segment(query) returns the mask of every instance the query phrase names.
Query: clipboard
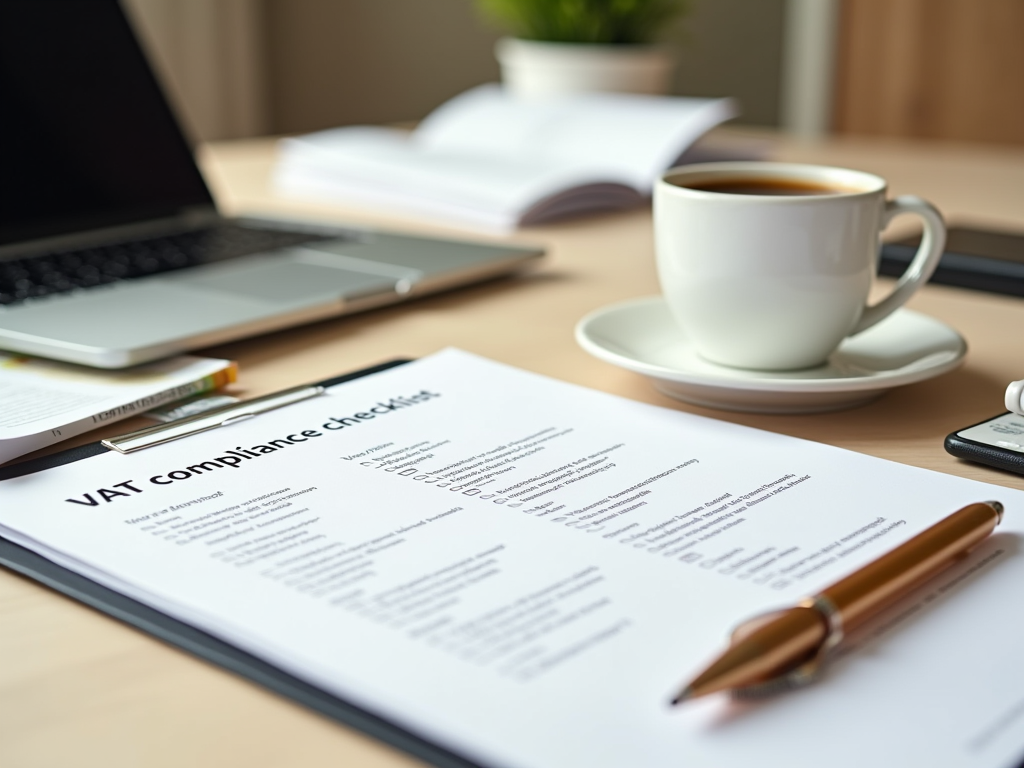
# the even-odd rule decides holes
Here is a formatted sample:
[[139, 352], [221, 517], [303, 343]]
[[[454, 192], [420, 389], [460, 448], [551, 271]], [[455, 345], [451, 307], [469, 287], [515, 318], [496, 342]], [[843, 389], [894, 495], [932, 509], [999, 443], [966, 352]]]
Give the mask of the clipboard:
[[[318, 713], [362, 732], [439, 768], [482, 768], [480, 764], [469, 760], [402, 728], [392, 722], [322, 690], [234, 646], [54, 563], [0, 536], [0, 565], [29, 578], [137, 629], [165, 643], [255, 683]], [[294, 389], [239, 403], [182, 420], [160, 425], [123, 436], [78, 447], [0, 469], [0, 482], [86, 459], [117, 449], [120, 440], [127, 440], [127, 452], [186, 436], [220, 425], [224, 425], [319, 394], [330, 387], [409, 363], [408, 359], [399, 359]]]

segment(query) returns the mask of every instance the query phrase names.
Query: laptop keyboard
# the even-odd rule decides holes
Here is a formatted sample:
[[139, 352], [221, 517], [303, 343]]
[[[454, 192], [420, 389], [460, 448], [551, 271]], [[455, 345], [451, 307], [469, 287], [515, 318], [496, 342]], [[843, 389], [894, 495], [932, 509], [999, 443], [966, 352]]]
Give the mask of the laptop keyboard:
[[31, 257], [0, 262], [0, 305], [13, 305], [29, 299], [152, 275], [274, 249], [320, 240], [336, 239], [340, 236], [270, 229], [263, 229], [224, 224], [208, 228], [139, 240], [132, 240], [78, 250], [63, 250]]

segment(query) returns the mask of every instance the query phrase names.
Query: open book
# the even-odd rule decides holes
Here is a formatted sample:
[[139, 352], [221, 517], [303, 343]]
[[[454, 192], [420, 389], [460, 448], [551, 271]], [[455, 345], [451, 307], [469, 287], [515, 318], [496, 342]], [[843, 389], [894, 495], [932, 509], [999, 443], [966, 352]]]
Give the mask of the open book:
[[326, 197], [350, 203], [423, 215], [471, 227], [501, 231], [583, 212], [636, 205], [648, 197], [659, 174], [676, 163], [693, 142], [712, 127], [738, 114], [733, 100], [610, 94], [588, 94], [559, 100], [519, 101], [496, 85], [474, 88], [438, 108], [413, 132], [381, 127], [345, 127], [282, 140], [274, 181], [277, 190], [286, 194]]

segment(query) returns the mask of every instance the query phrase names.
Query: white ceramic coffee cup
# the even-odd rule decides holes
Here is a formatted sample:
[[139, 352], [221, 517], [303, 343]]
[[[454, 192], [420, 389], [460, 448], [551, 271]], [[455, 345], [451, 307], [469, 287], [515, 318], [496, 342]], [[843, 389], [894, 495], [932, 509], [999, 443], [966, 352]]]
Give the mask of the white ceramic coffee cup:
[[[770, 370], [793, 370], [821, 365], [845, 337], [861, 332], [893, 313], [933, 274], [945, 244], [945, 228], [940, 212], [919, 197], [902, 196], [886, 201], [886, 180], [868, 173], [832, 167], [766, 162], [732, 162], [694, 165], [668, 170], [654, 188], [654, 210], [657, 265], [664, 296], [681, 330], [701, 357], [731, 367]], [[916, 213], [925, 223], [921, 247], [892, 292], [875, 305], [866, 304], [879, 262], [880, 233], [894, 216], [905, 213]], [[782, 196], [704, 191], [687, 187], [731, 180], [781, 180], [830, 188], [831, 193]]]

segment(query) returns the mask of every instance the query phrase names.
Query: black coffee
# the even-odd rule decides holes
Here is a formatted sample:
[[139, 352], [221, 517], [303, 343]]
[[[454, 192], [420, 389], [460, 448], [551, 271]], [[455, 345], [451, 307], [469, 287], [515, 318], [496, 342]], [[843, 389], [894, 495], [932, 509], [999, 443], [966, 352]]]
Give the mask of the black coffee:
[[695, 190], [728, 194], [772, 196], [796, 196], [842, 194], [853, 190], [831, 185], [821, 184], [804, 180], [783, 178], [761, 177], [742, 178], [736, 177], [680, 184], [679, 186]]

